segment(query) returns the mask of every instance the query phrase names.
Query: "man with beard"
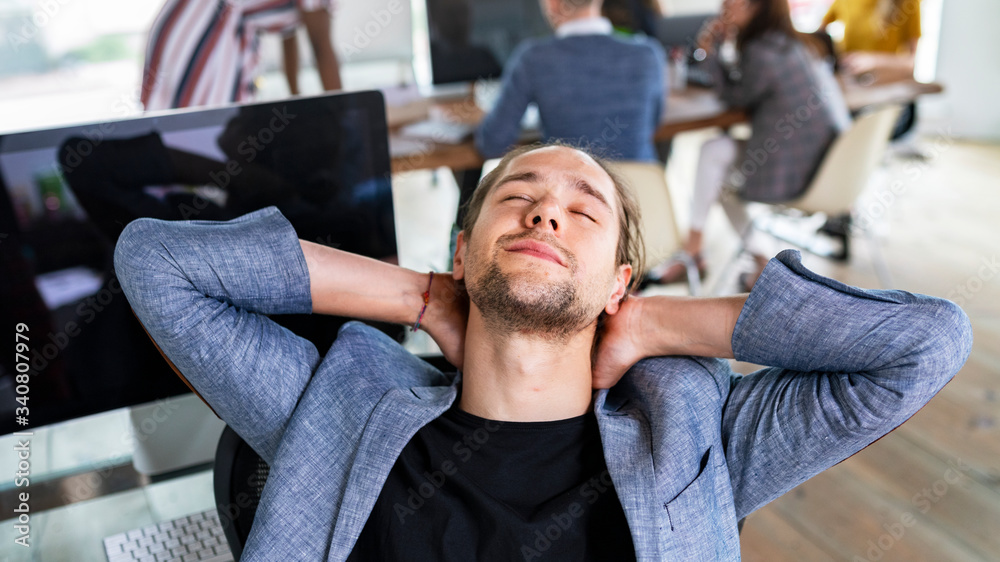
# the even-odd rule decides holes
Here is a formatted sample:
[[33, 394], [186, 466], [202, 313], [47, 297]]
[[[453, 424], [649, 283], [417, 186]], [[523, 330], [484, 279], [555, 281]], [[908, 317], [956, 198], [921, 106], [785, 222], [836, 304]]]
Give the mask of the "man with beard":
[[[450, 274], [422, 274], [297, 239], [289, 223], [272, 207], [227, 222], [135, 220], [122, 234], [114, 256], [120, 281], [139, 319], [190, 384], [272, 467], [242, 560], [660, 560], [739, 559], [738, 521], [804, 480], [851, 455], [906, 420], [955, 375], [970, 352], [971, 334], [965, 313], [949, 301], [898, 291], [867, 291], [818, 276], [803, 267], [794, 251], [773, 259], [750, 294], [718, 298], [627, 297], [641, 252], [636, 204], [629, 191], [604, 164], [584, 152], [565, 146], [533, 146], [512, 151], [481, 183], [470, 203]], [[429, 333], [460, 372], [444, 374], [406, 352], [398, 343], [359, 323], [347, 323], [326, 356], [264, 315], [311, 312], [419, 325]], [[748, 376], [733, 374], [723, 356], [770, 366]]]

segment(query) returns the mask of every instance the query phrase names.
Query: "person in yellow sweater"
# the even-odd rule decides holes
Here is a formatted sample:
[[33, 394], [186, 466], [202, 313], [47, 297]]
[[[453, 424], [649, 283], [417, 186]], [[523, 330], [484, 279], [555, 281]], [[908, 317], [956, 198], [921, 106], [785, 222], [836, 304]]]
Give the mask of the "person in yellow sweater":
[[822, 22], [821, 30], [837, 20], [844, 24], [844, 38], [838, 46], [841, 53], [840, 63], [843, 69], [851, 75], [872, 81], [891, 81], [912, 77], [916, 47], [921, 34], [920, 13], [920, 0], [834, 0]]
[[[865, 84], [896, 81], [913, 77], [915, 55], [918, 41], [921, 35], [920, 12], [920, 0], [834, 0], [819, 27], [822, 31], [830, 24], [836, 21], [844, 23], [844, 36], [838, 48], [840, 54], [839, 65], [842, 72]], [[898, 140], [912, 130], [916, 120], [916, 103], [909, 103], [903, 110], [892, 132], [892, 140]], [[908, 156], [919, 158], [925, 157], [921, 150], [909, 145], [903, 152]]]

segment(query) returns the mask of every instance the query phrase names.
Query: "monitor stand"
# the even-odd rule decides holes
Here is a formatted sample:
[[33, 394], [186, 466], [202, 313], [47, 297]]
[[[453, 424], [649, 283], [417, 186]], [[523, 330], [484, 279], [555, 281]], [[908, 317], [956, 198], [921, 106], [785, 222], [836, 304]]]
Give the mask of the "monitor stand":
[[220, 434], [226, 424], [221, 420], [193, 393], [186, 394], [133, 407], [129, 411], [131, 423], [134, 447], [133, 462], [136, 471], [150, 476], [154, 476], [213, 461]]

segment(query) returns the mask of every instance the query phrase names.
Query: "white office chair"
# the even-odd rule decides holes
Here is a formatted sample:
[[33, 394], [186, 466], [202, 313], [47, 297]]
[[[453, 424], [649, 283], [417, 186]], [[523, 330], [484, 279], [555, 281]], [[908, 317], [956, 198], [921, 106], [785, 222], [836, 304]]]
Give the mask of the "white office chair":
[[[820, 213], [832, 217], [851, 214], [856, 201], [868, 184], [870, 176], [881, 161], [889, 142], [890, 134], [900, 112], [900, 106], [881, 107], [857, 117], [850, 128], [844, 132], [832, 143], [809, 186], [799, 198], [774, 206], [774, 213], [779, 214], [794, 212], [810, 215]], [[890, 275], [871, 231], [866, 228], [859, 228], [871, 242], [875, 269], [880, 281], [886, 287], [892, 287]], [[774, 234], [773, 230], [763, 226], [774, 214], [755, 219], [754, 227]], [[844, 256], [845, 258], [850, 231], [844, 235]]]
[[866, 186], [870, 175], [881, 161], [889, 142], [889, 136], [900, 112], [899, 106], [887, 106], [857, 117], [850, 128], [839, 136], [832, 144], [811, 183], [802, 196], [795, 200], [781, 204], [785, 207], [798, 209], [807, 213], [822, 212], [828, 214], [850, 210], [857, 198]]
[[672, 258], [679, 259], [684, 262], [687, 270], [688, 290], [693, 295], [698, 295], [700, 291], [700, 279], [697, 267], [692, 258], [680, 253], [683, 241], [676, 219], [663, 165], [649, 162], [616, 162], [611, 165], [633, 189], [636, 194], [641, 212], [641, 223], [645, 244], [646, 271], [634, 273], [639, 276], [648, 273], [650, 269]]

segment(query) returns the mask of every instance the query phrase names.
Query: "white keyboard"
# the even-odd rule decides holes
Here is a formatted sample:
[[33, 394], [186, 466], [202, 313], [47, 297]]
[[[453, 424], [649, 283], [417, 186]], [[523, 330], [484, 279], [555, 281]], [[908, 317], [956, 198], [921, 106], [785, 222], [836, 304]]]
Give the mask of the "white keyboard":
[[446, 144], [459, 144], [463, 142], [473, 134], [475, 126], [470, 124], [430, 120], [426, 120], [406, 125], [400, 129], [400, 135], [407, 138]]
[[218, 517], [218, 512], [214, 508], [209, 510], [161, 523], [110, 536], [104, 539], [104, 545], [109, 562], [165, 562], [169, 561], [186, 562], [233, 562], [233, 558]]

